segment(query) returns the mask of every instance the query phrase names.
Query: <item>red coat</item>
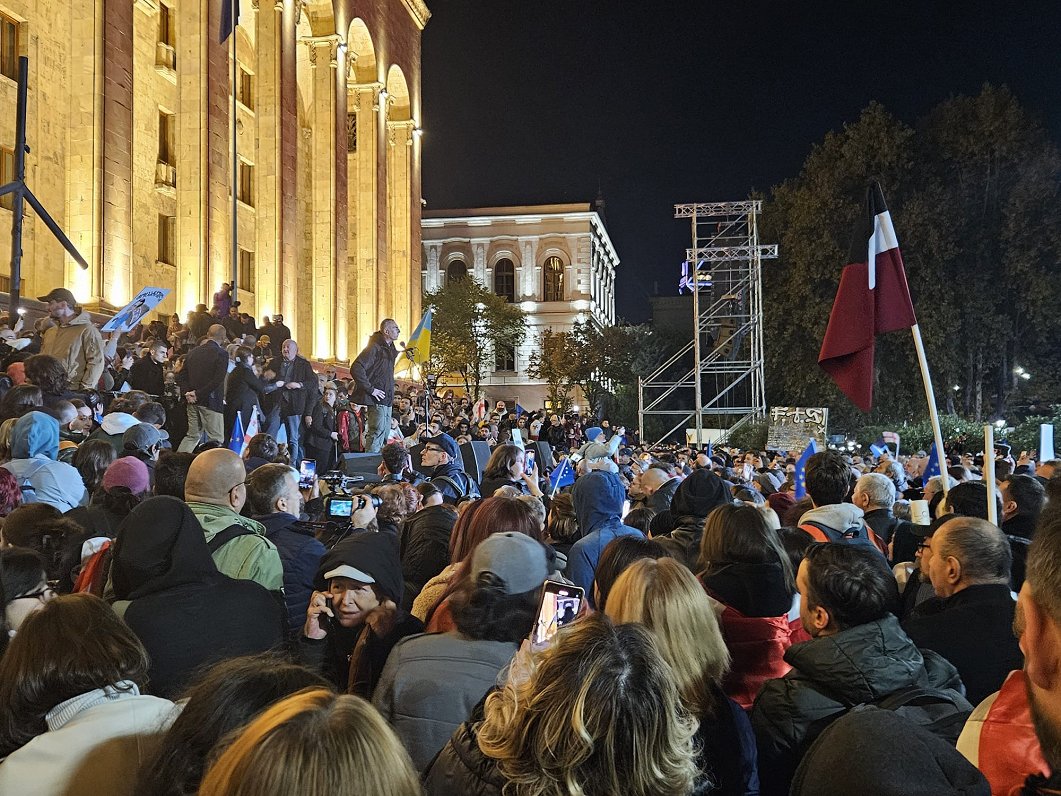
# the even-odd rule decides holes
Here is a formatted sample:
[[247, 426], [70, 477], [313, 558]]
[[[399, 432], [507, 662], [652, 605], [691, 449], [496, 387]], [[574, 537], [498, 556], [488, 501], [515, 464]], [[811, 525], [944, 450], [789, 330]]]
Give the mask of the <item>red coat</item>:
[[788, 615], [772, 617], [747, 617], [732, 607], [726, 606], [721, 615], [720, 622], [723, 635], [731, 655], [731, 667], [722, 684], [725, 694], [746, 710], [750, 709], [765, 680], [783, 677], [791, 668], [784, 660], [784, 653], [791, 645], [810, 639], [798, 618], [790, 622]]

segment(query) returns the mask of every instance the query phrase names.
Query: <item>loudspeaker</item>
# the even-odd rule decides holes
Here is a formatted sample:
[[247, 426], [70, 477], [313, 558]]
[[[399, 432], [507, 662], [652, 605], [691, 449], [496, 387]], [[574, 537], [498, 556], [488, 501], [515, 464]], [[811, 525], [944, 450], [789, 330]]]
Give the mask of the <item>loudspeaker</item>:
[[483, 472], [491, 454], [491, 449], [487, 442], [479, 440], [474, 440], [460, 445], [465, 473], [481, 484], [483, 477]]
[[353, 476], [363, 476], [367, 482], [374, 482], [379, 481], [378, 468], [382, 460], [381, 453], [342, 453], [342, 469], [345, 474]]
[[421, 458], [424, 444], [417, 444], [411, 448], [409, 452], [410, 454], [412, 469], [418, 472], [422, 472], [421, 468], [422, 464]]
[[538, 471], [540, 475], [544, 475], [555, 466], [556, 462], [554, 458], [552, 449], [548, 442], [540, 441], [532, 441], [533, 448], [536, 452], [536, 456], [538, 463]]

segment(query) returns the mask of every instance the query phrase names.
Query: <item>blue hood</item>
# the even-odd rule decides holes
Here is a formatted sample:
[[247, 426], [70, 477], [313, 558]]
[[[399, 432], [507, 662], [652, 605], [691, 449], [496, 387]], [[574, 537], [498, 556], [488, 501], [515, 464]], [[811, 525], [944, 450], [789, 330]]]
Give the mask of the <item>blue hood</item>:
[[606, 522], [621, 522], [623, 505], [626, 498], [626, 492], [618, 476], [613, 473], [601, 471], [593, 471], [577, 479], [572, 491], [573, 505], [579, 527], [583, 535], [591, 533]]
[[41, 455], [52, 460], [57, 460], [59, 439], [59, 423], [54, 417], [39, 411], [32, 411], [20, 418], [15, 424], [12, 432], [11, 449], [13, 459], [26, 459]]

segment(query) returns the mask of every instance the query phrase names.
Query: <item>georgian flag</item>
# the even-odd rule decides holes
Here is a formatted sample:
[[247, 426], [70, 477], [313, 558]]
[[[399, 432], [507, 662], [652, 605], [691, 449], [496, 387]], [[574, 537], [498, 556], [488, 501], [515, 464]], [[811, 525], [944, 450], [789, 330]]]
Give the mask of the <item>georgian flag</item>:
[[868, 190], [866, 214], [857, 224], [848, 264], [844, 267], [819, 356], [819, 364], [833, 379], [842, 392], [865, 413], [871, 411], [873, 395], [875, 339], [877, 335], [912, 327], [916, 321], [897, 238], [879, 183], [873, 181]]

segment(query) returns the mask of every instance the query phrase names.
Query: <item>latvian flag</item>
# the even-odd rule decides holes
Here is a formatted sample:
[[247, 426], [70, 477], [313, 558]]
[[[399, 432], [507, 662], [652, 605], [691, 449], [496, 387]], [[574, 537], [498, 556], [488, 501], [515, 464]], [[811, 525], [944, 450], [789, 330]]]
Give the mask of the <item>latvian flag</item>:
[[916, 321], [897, 238], [879, 183], [873, 181], [868, 191], [866, 216], [857, 224], [848, 263], [843, 270], [818, 360], [820, 365], [833, 379], [844, 394], [865, 413], [871, 411], [873, 395], [875, 339], [877, 335], [912, 327]]

